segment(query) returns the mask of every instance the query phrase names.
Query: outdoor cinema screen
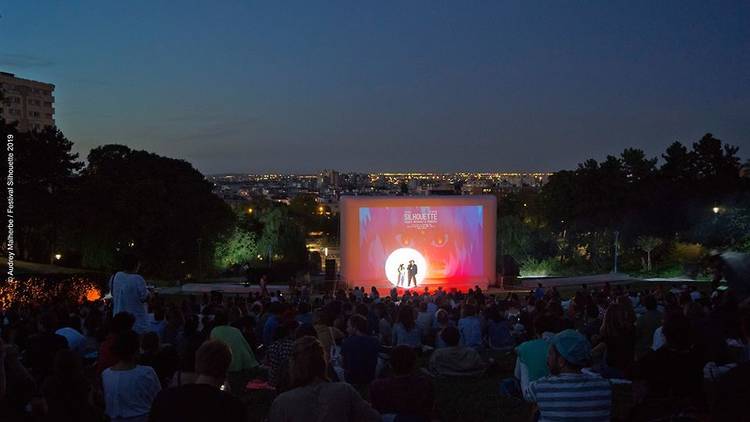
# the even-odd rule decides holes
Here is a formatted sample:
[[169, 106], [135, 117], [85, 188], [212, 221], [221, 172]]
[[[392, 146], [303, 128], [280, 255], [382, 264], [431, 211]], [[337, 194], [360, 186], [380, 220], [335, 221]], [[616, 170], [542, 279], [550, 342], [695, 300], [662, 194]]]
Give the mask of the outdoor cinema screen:
[[496, 202], [494, 196], [476, 196], [434, 197], [344, 197], [341, 202], [342, 254], [342, 279], [350, 285], [370, 287], [374, 286], [383, 289], [395, 286], [407, 288], [428, 286], [450, 288], [464, 288], [476, 285], [486, 287], [495, 280], [495, 234]]

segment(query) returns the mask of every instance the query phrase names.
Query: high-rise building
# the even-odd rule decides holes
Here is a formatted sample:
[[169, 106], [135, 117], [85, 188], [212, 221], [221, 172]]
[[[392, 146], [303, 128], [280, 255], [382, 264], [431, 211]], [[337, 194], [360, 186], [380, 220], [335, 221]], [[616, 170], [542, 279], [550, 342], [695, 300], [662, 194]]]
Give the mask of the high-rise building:
[[48, 126], [54, 126], [54, 98], [53, 93], [55, 86], [51, 84], [20, 78], [11, 73], [0, 72], [0, 90], [2, 101], [0, 105], [0, 118], [9, 123], [19, 121], [18, 129], [22, 131], [40, 130]]
[[329, 187], [334, 188], [339, 188], [339, 178], [340, 174], [336, 170], [327, 170], [322, 171], [318, 176], [318, 188], [327, 188]]

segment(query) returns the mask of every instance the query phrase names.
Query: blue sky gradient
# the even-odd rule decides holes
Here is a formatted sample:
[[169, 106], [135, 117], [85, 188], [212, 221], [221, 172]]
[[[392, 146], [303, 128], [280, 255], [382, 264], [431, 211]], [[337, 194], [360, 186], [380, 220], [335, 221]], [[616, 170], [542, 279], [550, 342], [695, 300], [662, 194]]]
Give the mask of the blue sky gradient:
[[747, 158], [750, 147], [750, 1], [634, 1], [612, 2], [554, 1], [400, 1], [169, 2], [153, 1], [107, 2], [17, 1], [0, 3], [0, 70], [56, 84], [56, 121], [84, 157], [93, 146], [117, 143], [189, 160], [202, 172], [313, 172], [323, 168], [358, 171], [553, 170], [572, 167], [589, 157], [600, 159], [634, 145], [656, 156], [676, 139], [689, 144], [707, 132], [741, 148], [740, 155]]

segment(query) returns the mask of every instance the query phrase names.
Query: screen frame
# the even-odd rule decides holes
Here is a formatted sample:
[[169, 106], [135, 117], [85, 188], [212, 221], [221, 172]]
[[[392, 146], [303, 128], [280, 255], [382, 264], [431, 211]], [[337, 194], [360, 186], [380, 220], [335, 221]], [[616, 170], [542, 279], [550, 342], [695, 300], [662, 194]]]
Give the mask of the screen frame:
[[482, 248], [483, 252], [483, 270], [481, 275], [467, 285], [452, 283], [449, 279], [444, 283], [443, 288], [457, 288], [462, 290], [475, 285], [485, 288], [496, 283], [496, 241], [497, 197], [490, 195], [473, 195], [469, 196], [357, 196], [344, 196], [340, 198], [340, 234], [341, 280], [351, 286], [375, 287], [379, 289], [390, 289], [393, 285], [386, 279], [382, 281], [364, 278], [359, 275], [359, 259], [360, 255], [359, 236], [359, 208], [394, 207], [427, 207], [482, 206], [483, 230]]

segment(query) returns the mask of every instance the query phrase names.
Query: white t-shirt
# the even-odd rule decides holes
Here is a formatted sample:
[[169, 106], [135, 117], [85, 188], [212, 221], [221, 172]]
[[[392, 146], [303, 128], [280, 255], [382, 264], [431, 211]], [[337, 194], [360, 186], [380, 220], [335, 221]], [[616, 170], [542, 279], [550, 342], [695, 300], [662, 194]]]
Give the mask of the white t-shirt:
[[105, 410], [107, 415], [114, 420], [124, 418], [147, 417], [154, 399], [161, 389], [159, 380], [154, 370], [148, 366], [137, 365], [134, 369], [126, 370], [114, 370], [110, 368], [105, 369], [102, 374], [102, 380], [105, 399]]
[[70, 327], [65, 327], [57, 330], [54, 334], [60, 335], [66, 338], [68, 345], [69, 349], [79, 354], [83, 354], [86, 344], [86, 340], [84, 336], [76, 330]]
[[663, 334], [663, 326], [660, 326], [654, 331], [652, 345], [652, 350], [657, 350], [663, 346], [665, 343], [666, 345], [666, 340]]
[[117, 272], [114, 276], [111, 285], [111, 289], [113, 308], [113, 316], [124, 311], [132, 314], [135, 318], [135, 323], [133, 328], [138, 334], [142, 334], [148, 331], [148, 322], [145, 301], [147, 300], [149, 293], [146, 287], [145, 281], [141, 275], [122, 272]]

